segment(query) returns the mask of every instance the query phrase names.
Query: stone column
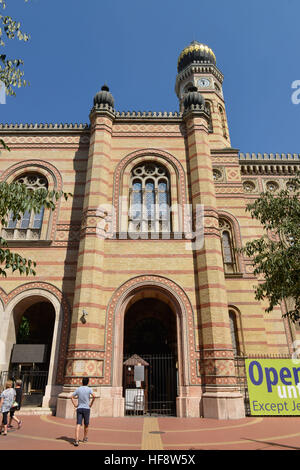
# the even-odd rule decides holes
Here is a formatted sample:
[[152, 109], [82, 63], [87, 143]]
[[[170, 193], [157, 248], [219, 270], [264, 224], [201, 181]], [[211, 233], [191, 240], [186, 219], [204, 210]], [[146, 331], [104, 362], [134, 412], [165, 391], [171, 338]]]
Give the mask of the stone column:
[[189, 106], [183, 116], [186, 125], [188, 158], [190, 167], [190, 180], [192, 203], [194, 215], [198, 204], [204, 206], [204, 239], [203, 246], [198, 246], [195, 252], [195, 268], [198, 283], [197, 288], [200, 313], [200, 330], [202, 334], [202, 381], [203, 385], [202, 408], [204, 417], [223, 419], [232, 418], [240, 418], [244, 416], [244, 407], [243, 398], [238, 390], [236, 382], [233, 351], [231, 340], [227, 299], [220, 236], [218, 225], [218, 215], [208, 134], [208, 116], [203, 106]]

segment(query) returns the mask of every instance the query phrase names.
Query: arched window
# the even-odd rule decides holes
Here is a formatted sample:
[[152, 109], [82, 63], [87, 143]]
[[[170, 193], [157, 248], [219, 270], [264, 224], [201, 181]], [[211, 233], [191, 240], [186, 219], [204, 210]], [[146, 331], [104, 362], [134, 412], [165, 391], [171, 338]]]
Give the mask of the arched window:
[[[17, 239], [22, 240], [33, 239], [39, 239], [41, 232], [44, 214], [44, 208], [43, 206], [37, 214], [33, 211], [25, 211], [20, 220], [14, 220], [12, 212], [9, 216], [8, 224], [3, 231], [3, 234], [6, 239]], [[25, 184], [27, 188], [33, 191], [40, 189], [48, 190], [48, 181], [44, 176], [37, 173], [29, 173], [21, 176], [16, 179], [15, 182]]]
[[233, 310], [229, 310], [230, 334], [231, 333], [232, 346], [234, 351], [234, 354], [235, 356], [240, 354], [239, 340], [238, 336], [237, 321], [236, 314]]
[[210, 102], [209, 101], [205, 101], [206, 108], [209, 110], [209, 114], [210, 118], [209, 116], [208, 129], [211, 134], [213, 131], [212, 113], [212, 107]]
[[223, 108], [220, 105], [219, 107], [219, 111], [221, 119], [221, 122], [223, 131], [223, 135], [227, 140], [227, 131], [226, 127], [225, 116]]
[[233, 273], [237, 272], [237, 269], [235, 251], [234, 240], [232, 228], [230, 224], [227, 220], [223, 219], [219, 219], [219, 226], [221, 233], [222, 255], [223, 255], [224, 273]]
[[130, 183], [130, 198], [129, 221], [129, 232], [154, 232], [158, 233], [165, 232], [170, 232], [171, 228], [170, 213], [170, 179], [167, 169], [163, 166], [154, 162], [146, 162], [136, 166], [131, 172]]

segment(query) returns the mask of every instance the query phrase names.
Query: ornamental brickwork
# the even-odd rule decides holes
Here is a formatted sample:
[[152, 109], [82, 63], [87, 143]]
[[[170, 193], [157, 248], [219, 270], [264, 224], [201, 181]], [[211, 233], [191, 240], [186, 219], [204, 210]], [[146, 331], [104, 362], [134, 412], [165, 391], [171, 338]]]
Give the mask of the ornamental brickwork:
[[[139, 300], [155, 299], [171, 309], [175, 324], [171, 349], [176, 358], [176, 416], [231, 418], [244, 416], [243, 398], [238, 389], [234, 358], [238, 354], [291, 354], [293, 342], [300, 336], [298, 329], [282, 318], [286, 306], [278, 307], [270, 314], [265, 313], [265, 304], [255, 299], [253, 286], [257, 284], [251, 261], [235, 251], [248, 241], [261, 235], [263, 230], [246, 212], [246, 206], [262, 191], [283, 188], [299, 166], [300, 155], [244, 154], [231, 147], [222, 88], [223, 76], [216, 66], [214, 55], [197, 43], [182, 55], [184, 62], [175, 82], [181, 112], [118, 112], [112, 106], [114, 101], [104, 102], [110, 92], [105, 88], [106, 95], [97, 94], [88, 124], [58, 125], [0, 125], [0, 136], [11, 149], [1, 151], [0, 180], [10, 182], [28, 172], [41, 174], [47, 179], [49, 188], [72, 193], [67, 201], [60, 198], [53, 213], [45, 213], [38, 240], [20, 240], [17, 236], [8, 242], [10, 248], [37, 262], [35, 279], [27, 278], [15, 272], [2, 279], [0, 293], [0, 314], [3, 327], [0, 334], [0, 370], [9, 370], [11, 349], [16, 342], [15, 331], [26, 309], [36, 302], [51, 302], [55, 311], [48, 382], [43, 404], [55, 407], [58, 416], [71, 417], [69, 394], [87, 375], [97, 395], [96, 414], [103, 416], [123, 416], [126, 410], [123, 369], [123, 355], [130, 338], [125, 335], [127, 312]], [[128, 233], [129, 212], [132, 202], [132, 170], [144, 162], [164, 167], [169, 181], [170, 232]], [[191, 84], [199, 90], [185, 99]], [[228, 247], [222, 239], [226, 226]], [[221, 231], [220, 220], [227, 221]], [[150, 193], [143, 187], [144, 197]]]

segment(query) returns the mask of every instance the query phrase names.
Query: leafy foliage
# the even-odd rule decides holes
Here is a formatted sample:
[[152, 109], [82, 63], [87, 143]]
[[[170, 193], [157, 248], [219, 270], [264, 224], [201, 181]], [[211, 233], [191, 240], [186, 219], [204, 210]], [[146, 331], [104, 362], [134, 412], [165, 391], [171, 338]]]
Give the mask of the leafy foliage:
[[288, 182], [288, 189], [282, 190], [275, 194], [268, 192], [263, 194], [253, 203], [247, 205], [247, 211], [251, 213], [251, 217], [260, 221], [265, 230], [266, 234], [260, 238], [247, 243], [240, 251], [252, 259], [254, 267], [254, 274], [264, 278], [255, 289], [256, 300], [268, 299], [269, 305], [266, 312], [272, 311], [275, 306], [288, 299], [292, 300], [293, 307], [284, 314], [294, 322], [300, 319], [300, 181], [299, 174]]
[[[24, 86], [28, 83], [24, 79], [24, 73], [20, 67], [24, 62], [20, 59], [14, 59], [8, 58], [6, 54], [0, 54], [0, 79], [5, 85], [7, 94], [15, 96], [14, 87], [19, 87]], [[0, 47], [5, 47], [5, 43], [4, 39], [8, 39], [11, 40], [16, 38], [25, 42], [29, 40], [29, 35], [22, 32], [20, 22], [16, 21], [11, 17], [0, 14]], [[6, 8], [6, 4], [5, 0], [0, 0], [0, 6], [3, 10]]]
[[[44, 207], [51, 210], [55, 210], [55, 203], [62, 195], [66, 200], [71, 193], [58, 192], [53, 190], [49, 191], [43, 188], [33, 191], [24, 184], [18, 183], [14, 183], [0, 182], [0, 221], [3, 227], [7, 226], [10, 213], [14, 220], [20, 220], [26, 211], [37, 213]], [[8, 247], [6, 240], [0, 236], [0, 275], [5, 276], [7, 270], [17, 271], [21, 274], [31, 274], [35, 275], [35, 269], [36, 263], [29, 259], [23, 257], [17, 253], [12, 253]]]
[[[25, 184], [0, 182], [0, 222], [3, 228], [7, 226], [9, 214], [12, 214], [14, 220], [20, 220], [26, 211], [33, 211], [37, 213], [44, 207], [50, 210], [55, 210], [55, 203], [62, 195], [67, 199], [70, 194], [53, 191], [48, 191], [42, 188], [34, 191], [27, 188]], [[37, 266], [35, 262], [11, 251], [8, 247], [6, 240], [0, 236], [0, 276], [6, 276], [7, 270], [17, 271], [21, 274], [32, 275], [36, 274], [34, 268]], [[6, 54], [0, 54], [0, 81], [5, 84], [7, 94], [15, 96], [14, 88], [24, 86], [28, 83], [23, 79], [24, 73], [20, 68], [23, 63], [22, 59], [9, 59]], [[12, 17], [0, 14], [0, 47], [5, 47], [5, 39], [11, 40], [16, 39], [27, 42], [30, 36], [22, 32], [20, 22], [15, 21]], [[0, 147], [8, 151], [11, 151], [3, 139], [0, 139]], [[7, 0], [0, 0], [0, 8], [6, 9]]]
[[17, 343], [19, 344], [23, 344], [27, 342], [30, 335], [30, 323], [27, 317], [23, 316], [20, 324], [17, 336]]

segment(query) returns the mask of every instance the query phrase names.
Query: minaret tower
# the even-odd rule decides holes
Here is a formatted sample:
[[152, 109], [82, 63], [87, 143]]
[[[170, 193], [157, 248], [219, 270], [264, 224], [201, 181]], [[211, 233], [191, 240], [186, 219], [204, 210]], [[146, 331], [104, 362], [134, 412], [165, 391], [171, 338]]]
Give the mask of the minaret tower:
[[205, 100], [206, 104], [210, 108], [211, 118], [209, 124], [209, 131], [214, 148], [224, 148], [231, 147], [228, 125], [227, 121], [222, 87], [223, 81], [223, 75], [216, 65], [216, 58], [214, 52], [206, 45], [194, 41], [182, 51], [179, 57], [177, 67], [178, 72], [175, 87], [175, 91], [179, 99], [180, 111], [184, 112], [184, 98], [191, 86], [196, 87], [201, 93]]
[[[179, 97], [185, 131], [186, 145], [186, 158], [188, 162], [188, 179], [191, 190], [190, 198], [193, 211], [194, 227], [199, 233], [203, 230], [203, 240], [194, 249], [194, 261], [196, 288], [198, 299], [198, 322], [197, 326], [201, 336], [201, 378], [202, 390], [194, 389], [194, 395], [199, 392], [204, 417], [223, 419], [244, 417], [244, 407], [243, 398], [238, 389], [234, 364], [234, 354], [230, 332], [227, 294], [223, 263], [217, 199], [214, 181], [211, 149], [230, 147], [228, 137], [223, 135], [220, 116], [217, 112], [219, 106], [224, 106], [220, 90], [216, 91], [216, 85], [221, 86], [221, 75], [215, 65], [215, 57], [211, 49], [198, 43], [193, 42], [191, 46], [185, 49], [179, 58], [176, 88]], [[199, 207], [203, 212], [203, 218], [199, 217]]]

